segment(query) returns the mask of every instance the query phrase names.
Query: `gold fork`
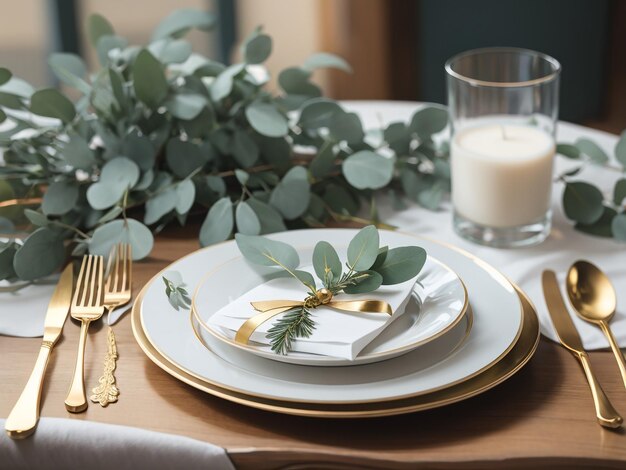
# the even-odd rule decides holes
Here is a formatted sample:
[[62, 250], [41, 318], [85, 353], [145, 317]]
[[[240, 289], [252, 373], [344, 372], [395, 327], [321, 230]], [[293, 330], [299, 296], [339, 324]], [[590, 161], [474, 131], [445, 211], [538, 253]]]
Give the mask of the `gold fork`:
[[91, 401], [105, 407], [110, 403], [116, 402], [119, 392], [114, 374], [117, 357], [117, 350], [114, 332], [110, 325], [109, 317], [113, 310], [128, 303], [131, 299], [132, 279], [132, 266], [131, 245], [119, 243], [112, 248], [107, 263], [107, 277], [105, 285], [104, 304], [107, 315], [108, 330], [107, 339], [108, 350], [104, 362], [104, 373], [99, 379], [99, 385], [92, 389]]
[[103, 294], [103, 267], [104, 261], [102, 256], [84, 255], [82, 262], [70, 310], [71, 317], [82, 322], [76, 362], [72, 382], [65, 401], [66, 410], [76, 413], [84, 411], [87, 407], [84, 384], [84, 355], [88, 329], [91, 322], [97, 320], [102, 316], [104, 311]]

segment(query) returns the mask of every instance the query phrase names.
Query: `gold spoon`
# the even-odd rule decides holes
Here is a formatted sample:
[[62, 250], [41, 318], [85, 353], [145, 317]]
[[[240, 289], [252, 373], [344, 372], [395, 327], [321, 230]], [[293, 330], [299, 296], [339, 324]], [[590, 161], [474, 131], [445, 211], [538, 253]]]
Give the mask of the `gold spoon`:
[[609, 326], [609, 322], [615, 314], [616, 306], [616, 293], [610, 280], [601, 270], [591, 263], [586, 261], [578, 261], [569, 268], [566, 281], [568, 297], [578, 316], [584, 320], [599, 326], [607, 338], [617, 361], [624, 383], [626, 388], [626, 360], [617, 343]]

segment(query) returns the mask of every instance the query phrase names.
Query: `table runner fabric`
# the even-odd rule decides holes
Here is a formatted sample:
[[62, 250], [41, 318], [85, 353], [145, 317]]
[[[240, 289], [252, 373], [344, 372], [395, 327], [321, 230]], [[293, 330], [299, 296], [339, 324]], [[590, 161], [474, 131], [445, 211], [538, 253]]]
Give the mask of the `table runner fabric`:
[[[12, 440], [3, 432], [0, 438], [0, 467], [15, 470], [36, 468], [41, 470], [54, 469], [81, 469], [98, 470], [103, 469], [130, 470], [147, 468], [154, 469], [192, 469], [235, 470], [224, 448], [185, 437], [144, 430], [130, 427], [76, 420], [53, 418], [42, 418], [34, 435], [25, 440]], [[0, 426], [4, 427], [4, 420], [0, 418]]]
[[[452, 229], [451, 205], [447, 202], [439, 212], [432, 212], [411, 203], [405, 211], [395, 212], [383, 196], [380, 205], [381, 220], [396, 226], [400, 230], [428, 237], [457, 246], [486, 261], [500, 270], [527, 293], [537, 309], [542, 333], [552, 340], [557, 340], [544, 301], [540, 282], [542, 269], [555, 269], [563, 287], [566, 270], [575, 260], [584, 259], [594, 262], [606, 272], [614, 283], [618, 296], [618, 309], [611, 325], [620, 345], [626, 348], [626, 270], [623, 262], [626, 245], [612, 240], [585, 235], [574, 230], [571, 223], [564, 217], [561, 206], [562, 184], [555, 183], [552, 206], [554, 217], [552, 233], [544, 243], [534, 247], [511, 249], [495, 249], [474, 244], [459, 237]], [[0, 334], [19, 336], [41, 336], [47, 302], [54, 288], [50, 286], [33, 286], [14, 294], [0, 294]], [[418, 107], [419, 103], [375, 101], [343, 102], [346, 108], [359, 114], [366, 129], [380, 128], [380, 122], [408, 121]], [[558, 142], [573, 142], [582, 137], [592, 138], [611, 156], [618, 137], [614, 135], [562, 122], [558, 126]], [[576, 177], [586, 181], [592, 181], [611, 193], [615, 181], [622, 176], [619, 172], [611, 171], [589, 165]], [[573, 320], [583, 339], [584, 346], [590, 350], [608, 348], [608, 343], [598, 328], [585, 322], [574, 316]], [[555, 175], [580, 164], [577, 162], [557, 157]]]

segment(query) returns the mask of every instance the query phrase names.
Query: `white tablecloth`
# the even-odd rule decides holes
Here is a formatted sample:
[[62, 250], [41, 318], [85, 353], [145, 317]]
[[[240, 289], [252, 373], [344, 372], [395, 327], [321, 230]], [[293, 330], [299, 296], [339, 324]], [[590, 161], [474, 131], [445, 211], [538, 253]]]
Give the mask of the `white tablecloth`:
[[[27, 439], [13, 441], [4, 432], [0, 432], [0, 468], [13, 470], [28, 469], [50, 470], [81, 469], [88, 470], [189, 469], [235, 470], [224, 449], [214, 445], [188, 438], [128, 427], [77, 420], [52, 418], [42, 418], [35, 433]], [[4, 420], [0, 418], [0, 426], [4, 429]]]
[[[412, 203], [406, 211], [394, 212], [383, 197], [380, 209], [382, 220], [396, 226], [401, 230], [416, 233], [458, 246], [494, 265], [522, 288], [530, 297], [537, 309], [543, 334], [552, 339], [556, 338], [544, 302], [540, 283], [541, 271], [546, 268], [555, 269], [562, 281], [569, 266], [578, 259], [586, 259], [595, 263], [608, 273], [615, 285], [618, 295], [618, 311], [611, 325], [620, 344], [626, 348], [626, 271], [623, 266], [626, 244], [583, 234], [574, 230], [563, 214], [560, 202], [563, 185], [556, 183], [553, 192], [554, 225], [550, 237], [539, 246], [515, 249], [495, 249], [473, 244], [457, 236], [453, 231], [449, 204], [438, 212], [429, 211]], [[19, 336], [42, 336], [47, 301], [54, 286], [33, 286], [14, 294], [0, 294], [0, 334]], [[396, 121], [408, 122], [414, 111], [419, 107], [419, 103], [375, 101], [353, 101], [344, 103], [347, 108], [358, 113], [367, 129], [380, 128], [380, 124]], [[558, 127], [558, 142], [573, 142], [580, 137], [592, 138], [611, 156], [618, 136], [563, 122]], [[617, 172], [589, 166], [578, 175], [583, 180], [592, 181], [611, 192], [614, 183], [621, 175]], [[608, 344], [599, 329], [575, 317], [574, 321], [582, 336], [585, 347], [589, 349], [607, 348]], [[557, 174], [578, 164], [562, 157], [557, 157], [556, 170]]]

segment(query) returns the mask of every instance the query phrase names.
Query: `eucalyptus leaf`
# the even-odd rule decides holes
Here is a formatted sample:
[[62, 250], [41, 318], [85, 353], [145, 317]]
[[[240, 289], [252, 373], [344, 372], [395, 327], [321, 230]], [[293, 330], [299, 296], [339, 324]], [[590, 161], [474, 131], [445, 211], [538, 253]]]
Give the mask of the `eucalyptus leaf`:
[[342, 165], [342, 171], [348, 182], [354, 187], [358, 189], [378, 189], [388, 185], [393, 176], [394, 166], [394, 161], [390, 158], [383, 157], [371, 151], [365, 150], [353, 154], [346, 159]]
[[223, 197], [216, 202], [210, 209], [200, 229], [199, 238], [201, 246], [207, 246], [228, 239], [231, 235], [234, 225], [233, 210], [232, 203], [229, 197]]
[[176, 185], [175, 192], [176, 190], [176, 206], [175, 206], [177, 214], [186, 214], [190, 210], [193, 205], [195, 198], [195, 186], [191, 180], [185, 179]]
[[249, 261], [255, 264], [266, 266], [276, 266], [294, 270], [299, 266], [300, 262], [298, 254], [294, 248], [290, 245], [285, 243], [273, 240], [260, 236], [251, 236], [238, 233], [235, 237], [237, 245], [243, 256]]
[[201, 149], [197, 145], [190, 142], [174, 138], [168, 141], [165, 152], [166, 159], [168, 166], [174, 175], [180, 178], [185, 178], [198, 168], [203, 166], [206, 162]]
[[335, 166], [335, 155], [333, 149], [333, 145], [327, 142], [319, 151], [310, 164], [309, 169], [315, 178], [322, 178], [328, 175]]
[[50, 221], [45, 215], [40, 212], [30, 209], [25, 209], [24, 214], [29, 221], [34, 225], [38, 227], [44, 227], [49, 225]]
[[344, 112], [340, 105], [336, 102], [323, 98], [316, 98], [308, 101], [303, 105], [299, 118], [298, 125], [301, 127], [313, 130], [321, 128], [326, 128], [330, 125], [332, 118], [336, 115]]
[[364, 134], [361, 121], [356, 113], [347, 113], [336, 113], [330, 118], [329, 129], [330, 135], [337, 141], [345, 141], [349, 144], [354, 144], [363, 140]]
[[87, 69], [83, 60], [75, 54], [67, 53], [53, 53], [48, 60], [49, 65], [59, 80], [80, 91], [85, 94], [89, 94], [92, 89], [84, 79], [87, 73]]
[[144, 258], [150, 254], [154, 243], [154, 239], [152, 233], [145, 225], [134, 219], [127, 219], [123, 220], [115, 220], [107, 223], [97, 228], [94, 233], [89, 243], [89, 253], [97, 255], [108, 256], [112, 247], [119, 243], [129, 243], [131, 246], [133, 260], [139, 260]]
[[43, 227], [33, 232], [16, 251], [13, 260], [13, 268], [18, 278], [22, 280], [32, 280], [44, 277], [57, 271], [62, 265], [65, 259], [65, 249], [62, 237], [56, 232], [47, 228]]
[[608, 155], [594, 142], [585, 138], [581, 138], [576, 141], [575, 145], [581, 152], [589, 157], [593, 162], [598, 163], [606, 163], [609, 159]]
[[129, 159], [124, 157], [118, 157], [106, 163], [103, 168], [98, 182], [91, 185], [86, 192], [87, 199], [92, 208], [97, 209], [107, 209], [113, 206], [121, 199], [125, 192], [134, 186], [139, 181], [140, 171], [137, 165]]
[[218, 102], [230, 95], [233, 88], [233, 80], [235, 76], [242, 72], [245, 68], [245, 64], [236, 64], [227, 68], [219, 74], [215, 80], [211, 85], [210, 90], [211, 99], [216, 102]]
[[147, 226], [153, 224], [159, 220], [165, 215], [169, 213], [175, 209], [178, 200], [176, 191], [174, 187], [170, 187], [155, 194], [146, 201], [145, 209], [144, 222]]
[[1, 67], [0, 68], [0, 86], [5, 84], [6, 83], [11, 79], [12, 75], [12, 74], [8, 69]]
[[262, 135], [270, 137], [280, 137], [288, 134], [288, 126], [287, 119], [271, 104], [258, 101], [254, 101], [246, 107], [245, 114], [248, 121], [255, 130]]
[[330, 287], [334, 281], [338, 281], [341, 277], [342, 273], [342, 264], [336, 251], [327, 241], [321, 241], [316, 244], [312, 257], [313, 266], [316, 274], [321, 281], [323, 282], [325, 287]]
[[612, 220], [611, 226], [613, 237], [617, 240], [622, 241], [626, 241], [626, 214], [621, 213], [615, 216]]
[[142, 171], [147, 171], [153, 168], [156, 156], [156, 151], [149, 137], [140, 133], [138, 129], [134, 129], [125, 136], [121, 144], [121, 153], [126, 156], [137, 164]]
[[310, 82], [310, 72], [297, 67], [292, 67], [282, 70], [278, 77], [278, 82], [280, 86], [286, 93], [296, 95], [307, 97], [317, 97], [321, 95], [320, 88]]
[[247, 202], [243, 201], [238, 203], [235, 213], [235, 218], [238, 232], [248, 235], [259, 235], [261, 231], [261, 223], [256, 213]]
[[563, 208], [566, 216], [570, 219], [583, 224], [592, 224], [598, 220], [602, 215], [604, 210], [603, 203], [603, 196], [600, 190], [596, 187], [588, 183], [582, 182], [567, 182], [562, 197]]
[[79, 193], [78, 186], [74, 183], [63, 181], [52, 182], [45, 192], [41, 208], [44, 214], [49, 215], [62, 215], [67, 213], [73, 209], [78, 201]]
[[133, 85], [137, 98], [152, 109], [157, 109], [165, 99], [168, 93], [168, 84], [161, 64], [148, 50], [143, 49], [138, 54], [133, 65], [132, 74]]
[[353, 71], [348, 63], [342, 58], [334, 54], [323, 52], [313, 54], [306, 59], [302, 67], [306, 70], [312, 71], [319, 68], [335, 68], [349, 73]]
[[181, 39], [175, 39], [165, 38], [154, 42], [148, 46], [148, 50], [161, 62], [165, 64], [183, 63], [192, 55], [192, 47], [189, 42]]
[[568, 158], [573, 159], [579, 159], [581, 153], [578, 147], [571, 144], [559, 143], [556, 148], [557, 153]]
[[354, 294], [367, 293], [372, 292], [376, 290], [382, 285], [383, 281], [383, 277], [379, 273], [374, 271], [368, 270], [369, 271], [364, 271], [358, 274], [368, 275], [362, 279], [358, 280], [356, 284], [351, 285], [344, 288], [343, 291], [348, 294]]
[[448, 113], [446, 109], [441, 107], [425, 107], [420, 109], [413, 115], [409, 127], [411, 131], [415, 133], [421, 138], [430, 138], [432, 135], [444, 130], [448, 123]]
[[283, 231], [287, 230], [282, 217], [277, 210], [268, 204], [255, 198], [251, 198], [247, 200], [248, 204], [256, 214], [260, 222], [261, 226], [260, 234], [265, 234]]
[[272, 40], [268, 35], [262, 34], [258, 34], [253, 36], [250, 40], [245, 43], [244, 48], [244, 59], [246, 63], [253, 64], [258, 64], [264, 62], [270, 56], [272, 49]]
[[165, 101], [165, 106], [174, 117], [185, 120], [191, 120], [198, 116], [207, 104], [206, 100], [202, 95], [196, 94], [175, 94]]
[[5, 112], [0, 108], [0, 123], [4, 122], [7, 118], [7, 116]]
[[309, 204], [310, 198], [310, 186], [307, 177], [306, 169], [302, 167], [294, 167], [284, 176], [282, 181], [272, 190], [269, 201], [271, 205], [277, 209], [287, 220], [292, 220], [304, 214]]
[[87, 24], [87, 33], [92, 46], [96, 47], [100, 38], [106, 36], [114, 35], [114, 30], [108, 20], [102, 16], [98, 14], [93, 14], [89, 16]]
[[389, 249], [382, 264], [374, 269], [382, 276], [382, 284], [386, 285], [397, 284], [407, 281], [417, 276], [423, 267], [427, 257], [426, 252], [423, 248], [415, 246], [408, 246]]
[[592, 224], [586, 224], [576, 223], [574, 228], [579, 231], [590, 235], [608, 238], [613, 237], [612, 224], [613, 220], [617, 214], [615, 210], [609, 207], [604, 207], [604, 210], [600, 218]]
[[379, 245], [379, 235], [375, 226], [370, 225], [361, 229], [349, 243], [347, 254], [348, 260], [348, 265], [353, 269], [357, 271], [364, 271], [369, 269], [375, 262], [378, 255]]
[[259, 157], [259, 149], [256, 143], [247, 132], [239, 129], [236, 129], [233, 135], [232, 155], [235, 159], [244, 169], [254, 165], [257, 161]]
[[62, 156], [72, 167], [80, 169], [88, 169], [97, 162], [93, 151], [85, 139], [77, 134], [70, 134], [70, 139], [64, 146], [61, 151]]
[[626, 178], [622, 178], [616, 182], [614, 187], [613, 196], [613, 201], [616, 206], [620, 206], [623, 202], [626, 197]]
[[76, 111], [71, 101], [55, 89], [43, 89], [34, 93], [31, 98], [30, 111], [41, 116], [56, 118], [65, 123], [70, 123], [76, 115]]
[[5, 280], [14, 278], [16, 275], [13, 265], [14, 257], [17, 250], [17, 245], [11, 243], [3, 245], [0, 244], [0, 280]]

